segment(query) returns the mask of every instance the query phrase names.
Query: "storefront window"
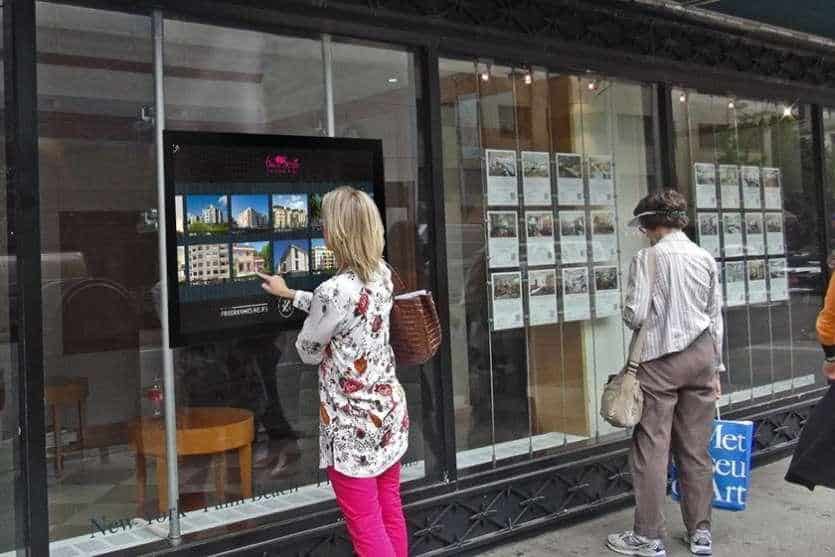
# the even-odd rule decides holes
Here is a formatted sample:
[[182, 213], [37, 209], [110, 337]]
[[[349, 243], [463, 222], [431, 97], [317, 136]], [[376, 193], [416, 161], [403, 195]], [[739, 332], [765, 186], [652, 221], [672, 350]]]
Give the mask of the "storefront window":
[[[137, 464], [130, 442], [131, 426], [144, 410], [142, 390], [153, 382], [146, 357], [159, 349], [159, 331], [149, 294], [158, 277], [157, 238], [154, 226], [156, 203], [152, 126], [141, 119], [142, 108], [153, 104], [152, 50], [149, 18], [94, 10], [37, 3], [39, 157], [43, 286], [44, 359], [46, 388], [49, 525], [50, 539], [110, 548], [106, 542], [90, 538], [98, 523], [107, 528], [108, 521], [147, 516], [137, 505]], [[126, 534], [125, 546], [146, 542], [140, 535]], [[153, 485], [160, 481], [153, 473], [149, 482]]]
[[[38, 3], [39, 140], [44, 277], [43, 288], [45, 360], [47, 387], [50, 535], [54, 551], [110, 552], [163, 538], [168, 532], [167, 473], [162, 451], [164, 431], [159, 396], [163, 371], [160, 327], [156, 168], [153, 128], [153, 55], [150, 18], [53, 4]], [[175, 393], [179, 426], [191, 432], [178, 438], [179, 486], [184, 534], [300, 508], [332, 507], [332, 492], [318, 466], [318, 373], [300, 362], [295, 349], [295, 330], [268, 336], [177, 348], [174, 353]], [[165, 24], [164, 87], [168, 129], [323, 136], [328, 130], [323, 42], [167, 20]], [[412, 288], [429, 288], [434, 272], [429, 233], [430, 189], [420, 175], [417, 67], [412, 53], [385, 47], [334, 41], [330, 42], [335, 136], [382, 139], [384, 153], [387, 241], [391, 261]], [[436, 406], [424, 389], [433, 383], [434, 366], [398, 370], [407, 392], [413, 427], [403, 475], [404, 483], [439, 474]], [[241, 419], [251, 424], [252, 439], [243, 444], [225, 438]], [[0, 362], [6, 382], [10, 381], [9, 352]]]
[[[333, 56], [324, 57], [322, 40], [288, 37], [167, 20], [165, 28], [167, 128], [212, 132], [221, 131], [324, 136], [328, 133], [325, 60], [331, 59], [335, 137], [382, 139], [384, 152], [387, 241], [391, 261], [409, 284], [425, 288], [430, 277], [430, 259], [416, 231], [426, 227], [420, 204], [429, 202], [418, 179], [415, 61], [410, 53], [378, 46], [349, 44], [335, 39], [324, 46]], [[319, 425], [318, 374], [315, 368], [301, 363], [295, 348], [296, 330], [266, 336], [176, 349], [177, 407], [183, 417], [241, 411], [252, 418], [255, 432], [250, 455], [236, 451], [181, 459], [179, 471], [183, 532], [221, 526], [319, 503], [332, 505], [332, 491], [319, 464], [318, 429]], [[405, 459], [403, 482], [425, 477], [421, 369], [398, 369], [398, 374], [406, 390], [413, 424], [409, 451]]]
[[620, 319], [624, 275], [630, 260], [643, 244], [639, 236], [626, 230], [633, 206], [654, 185], [652, 88], [598, 77], [578, 77], [519, 67], [495, 66], [470, 61], [442, 60], [441, 86], [448, 263], [458, 465], [462, 469], [598, 438], [614, 431], [598, 417], [598, 400], [607, 376], [622, 366], [629, 337]]
[[729, 372], [723, 376], [724, 390], [723, 404], [738, 404], [792, 390], [804, 390], [820, 384], [820, 357], [815, 338], [815, 316], [822, 302], [823, 275], [818, 206], [812, 169], [812, 144], [809, 106], [707, 95], [685, 90], [672, 90], [675, 135], [676, 172], [681, 189], [687, 194], [691, 205], [691, 237], [713, 253], [723, 270], [726, 326], [725, 359]]

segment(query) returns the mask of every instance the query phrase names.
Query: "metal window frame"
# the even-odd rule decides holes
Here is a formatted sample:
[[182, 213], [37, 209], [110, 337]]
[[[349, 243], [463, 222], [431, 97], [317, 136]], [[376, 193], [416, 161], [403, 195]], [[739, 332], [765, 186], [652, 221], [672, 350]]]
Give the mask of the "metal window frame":
[[29, 555], [47, 555], [49, 542], [43, 527], [48, 523], [46, 450], [45, 445], [44, 382], [41, 274], [40, 199], [38, 157], [38, 139], [36, 37], [35, 2], [30, 0], [7, 0], [3, 3], [6, 131], [7, 186], [10, 214], [14, 215], [13, 228], [16, 263], [17, 313], [12, 318], [17, 323], [19, 416], [21, 451], [15, 493], [19, 537], [16, 544], [19, 553]]

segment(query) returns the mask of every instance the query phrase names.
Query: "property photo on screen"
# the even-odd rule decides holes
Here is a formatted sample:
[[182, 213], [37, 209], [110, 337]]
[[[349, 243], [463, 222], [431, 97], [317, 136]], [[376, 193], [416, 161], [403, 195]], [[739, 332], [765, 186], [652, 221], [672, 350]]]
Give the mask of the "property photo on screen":
[[177, 195], [175, 198], [175, 222], [176, 232], [179, 237], [185, 234], [185, 221], [184, 198], [182, 195]]
[[193, 285], [206, 285], [222, 283], [230, 278], [230, 264], [229, 249], [227, 244], [195, 244], [188, 246], [189, 283]]
[[232, 262], [233, 278], [236, 280], [250, 280], [259, 279], [258, 273], [271, 273], [272, 247], [270, 241], [260, 241], [258, 242], [246, 242], [233, 244], [232, 249]]
[[269, 228], [269, 215], [268, 211], [269, 199], [268, 195], [240, 195], [232, 194], [231, 199], [232, 228], [236, 230], [246, 231], [251, 230], [264, 230]]
[[308, 198], [306, 194], [277, 194], [272, 196], [273, 227], [277, 231], [289, 231], [302, 230], [307, 228], [309, 223]]
[[273, 250], [275, 258], [275, 269], [277, 273], [290, 275], [305, 274], [310, 271], [310, 241], [304, 238], [274, 241]]
[[177, 246], [177, 269], [178, 283], [181, 284], [186, 282], [186, 265], [185, 246]]
[[309, 215], [311, 228], [318, 230], [322, 228], [322, 217], [321, 213], [322, 209], [322, 203], [324, 195], [319, 193], [314, 193], [309, 196]]
[[337, 266], [334, 253], [327, 248], [325, 240], [321, 238], [316, 238], [311, 241], [311, 270], [315, 273], [330, 273], [336, 271]]
[[223, 194], [214, 195], [188, 195], [186, 199], [188, 233], [193, 236], [206, 235], [221, 235], [229, 232], [229, 224], [227, 215], [228, 209], [228, 196]]

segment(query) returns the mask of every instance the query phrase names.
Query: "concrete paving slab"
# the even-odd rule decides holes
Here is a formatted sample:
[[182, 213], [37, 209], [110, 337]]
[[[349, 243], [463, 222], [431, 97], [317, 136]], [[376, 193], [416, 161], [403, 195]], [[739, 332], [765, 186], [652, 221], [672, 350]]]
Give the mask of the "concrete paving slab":
[[[748, 510], [738, 513], [723, 511], [714, 511], [714, 556], [721, 557], [791, 557], [797, 556], [822, 557], [835, 556], [835, 491], [819, 488], [812, 492], [783, 480], [790, 460], [786, 459], [754, 470]], [[487, 557], [526, 557], [555, 556], [610, 557], [616, 555], [603, 546], [607, 534], [631, 527], [633, 510], [629, 508], [563, 529], [554, 530], [535, 537], [508, 544], [484, 553]], [[666, 512], [671, 539], [666, 540], [668, 557], [688, 557], [690, 552], [679, 539], [683, 531], [680, 513], [676, 504], [668, 500]]]

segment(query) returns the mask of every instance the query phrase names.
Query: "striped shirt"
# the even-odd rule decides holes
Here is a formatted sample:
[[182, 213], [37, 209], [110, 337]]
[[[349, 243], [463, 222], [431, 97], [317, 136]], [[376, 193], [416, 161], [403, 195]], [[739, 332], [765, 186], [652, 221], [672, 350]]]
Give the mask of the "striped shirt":
[[722, 356], [723, 322], [721, 310], [722, 304], [721, 286], [716, 262], [708, 252], [694, 243], [681, 231], [674, 231], [663, 238], [655, 245], [656, 257], [656, 272], [653, 293], [650, 301], [647, 261], [648, 248], [640, 250], [633, 260], [630, 267], [623, 318], [627, 326], [634, 330], [647, 326], [647, 333], [641, 361], [650, 361], [685, 349], [703, 333], [708, 330], [714, 340], [716, 351], [715, 365], [718, 371], [723, 371]]

